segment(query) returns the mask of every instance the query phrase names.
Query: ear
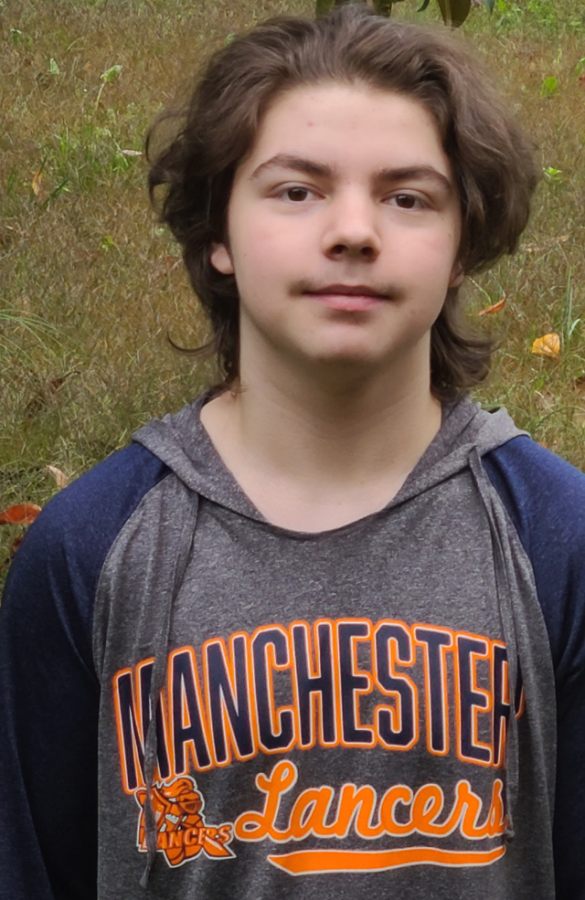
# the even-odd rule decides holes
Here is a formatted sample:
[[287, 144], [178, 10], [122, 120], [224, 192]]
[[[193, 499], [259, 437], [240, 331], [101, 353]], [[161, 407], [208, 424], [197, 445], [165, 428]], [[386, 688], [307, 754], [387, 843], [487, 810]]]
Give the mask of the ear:
[[459, 262], [455, 262], [451, 272], [449, 283], [449, 288], [459, 287], [463, 281], [465, 274], [462, 264]]
[[225, 244], [221, 243], [212, 243], [210, 254], [210, 261], [213, 267], [219, 272], [226, 275], [234, 274], [234, 268], [231, 256]]

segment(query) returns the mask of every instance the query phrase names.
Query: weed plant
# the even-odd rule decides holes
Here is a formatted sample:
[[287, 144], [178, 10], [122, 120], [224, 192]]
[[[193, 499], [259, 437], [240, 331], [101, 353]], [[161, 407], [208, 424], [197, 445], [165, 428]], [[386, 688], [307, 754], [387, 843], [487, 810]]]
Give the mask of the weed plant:
[[[52, 463], [73, 478], [126, 443], [137, 426], [194, 398], [210, 377], [207, 367], [173, 351], [166, 337], [193, 347], [205, 338], [205, 328], [183, 270], [178, 247], [156, 221], [147, 201], [143, 144], [146, 129], [159, 110], [177, 97], [177, 85], [236, 31], [270, 15], [288, 11], [312, 13], [315, 0], [197, 0], [189, 5], [177, 0], [13, 0], [0, 2], [0, 106], [5, 116], [0, 138], [0, 410], [0, 509], [25, 500], [43, 505], [57, 488], [44, 467]], [[473, 9], [462, 31], [495, 74], [535, 142], [542, 176], [531, 222], [518, 254], [466, 285], [469, 316], [507, 296], [503, 310], [477, 320], [478, 327], [493, 330], [501, 341], [491, 380], [477, 395], [487, 406], [506, 405], [520, 427], [585, 470], [585, 261], [584, 246], [585, 172], [585, 7], [570, 0], [497, 0], [492, 17], [484, 8]], [[551, 331], [561, 335], [561, 352], [557, 359], [532, 355], [532, 340]], [[393, 14], [426, 23], [437, 17], [433, 9], [417, 15], [416, 4], [400, 3]], [[0, 534], [0, 566], [16, 533], [5, 527]]]

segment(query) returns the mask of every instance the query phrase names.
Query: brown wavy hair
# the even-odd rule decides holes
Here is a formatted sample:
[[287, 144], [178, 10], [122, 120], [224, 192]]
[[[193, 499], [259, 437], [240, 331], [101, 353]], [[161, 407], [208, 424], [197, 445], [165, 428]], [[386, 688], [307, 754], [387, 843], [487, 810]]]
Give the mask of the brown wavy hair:
[[[213, 334], [211, 341], [194, 352], [215, 351], [220, 373], [219, 390], [233, 386], [238, 379], [239, 303], [235, 276], [218, 273], [209, 262], [212, 242], [226, 243], [227, 211], [235, 170], [252, 148], [260, 124], [271, 104], [286, 92], [303, 85], [332, 82], [363, 85], [393, 91], [421, 102], [434, 118], [455, 177], [462, 211], [462, 232], [458, 259], [466, 275], [486, 268], [505, 253], [512, 253], [528, 220], [531, 199], [537, 180], [532, 148], [483, 71], [454, 36], [379, 17], [362, 3], [339, 6], [323, 18], [279, 17], [264, 22], [211, 55], [186, 104], [160, 114], [146, 137], [151, 201], [158, 185], [167, 187], [158, 211], [183, 249], [183, 258], [193, 287], [209, 319]], [[431, 386], [434, 396], [448, 402], [467, 392], [488, 375], [493, 344], [490, 339], [473, 334], [461, 314], [457, 288], [451, 288], [431, 333]]]

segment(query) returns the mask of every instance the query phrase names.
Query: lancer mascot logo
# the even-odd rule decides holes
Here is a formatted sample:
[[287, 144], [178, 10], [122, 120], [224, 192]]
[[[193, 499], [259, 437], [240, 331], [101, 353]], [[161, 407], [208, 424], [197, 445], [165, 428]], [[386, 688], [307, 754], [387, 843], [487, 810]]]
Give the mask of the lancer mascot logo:
[[[203, 809], [204, 803], [201, 793], [196, 790], [196, 782], [191, 776], [176, 778], [169, 783], [155, 784], [151, 790], [151, 794], [157, 833], [157, 849], [163, 852], [170, 867], [179, 866], [203, 852], [210, 858], [235, 856], [227, 845], [232, 839], [232, 826], [228, 824], [217, 827], [206, 825], [201, 813]], [[144, 807], [148, 792], [141, 788], [135, 795], [141, 809], [138, 831], [138, 847], [143, 852], [147, 851]]]

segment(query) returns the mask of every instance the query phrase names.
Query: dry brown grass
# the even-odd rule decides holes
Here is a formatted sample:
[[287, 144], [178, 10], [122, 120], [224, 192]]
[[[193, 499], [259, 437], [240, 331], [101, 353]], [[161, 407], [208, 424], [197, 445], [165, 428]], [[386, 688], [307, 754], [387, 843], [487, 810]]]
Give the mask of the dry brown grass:
[[[11, 0], [0, 23], [0, 106], [5, 117], [0, 138], [0, 257], [2, 264], [0, 315], [0, 407], [0, 507], [26, 500], [43, 504], [56, 489], [43, 467], [53, 463], [73, 477], [128, 441], [132, 430], [149, 418], [175, 408], [199, 392], [207, 373], [170, 349], [166, 333], [185, 344], [199, 342], [205, 330], [172, 241], [158, 226], [146, 200], [144, 158], [124, 155], [123, 150], [141, 151], [147, 124], [176, 94], [177, 85], [227, 36], [259, 19], [283, 11], [312, 12], [314, 0], [200, 0], [193, 4], [162, 0]], [[522, 428], [585, 469], [585, 330], [574, 322], [583, 315], [585, 274], [584, 236], [585, 176], [583, 162], [585, 85], [579, 79], [578, 63], [585, 52], [585, 16], [571, 0], [533, 0], [501, 7], [499, 12], [491, 18], [482, 10], [474, 10], [465, 28], [467, 36], [496, 68], [504, 86], [536, 140], [541, 164], [550, 171], [540, 185], [532, 223], [519, 254], [467, 287], [471, 315], [506, 292], [509, 303], [487, 323], [499, 331], [502, 341], [491, 382], [480, 394], [487, 404], [506, 404]], [[562, 351], [558, 360], [536, 358], [530, 351], [532, 339], [550, 330], [561, 333]], [[542, 96], [544, 79], [554, 75], [559, 86], [550, 96]], [[396, 14], [412, 16], [416, 3], [398, 4]], [[39, 331], [39, 321], [53, 328]]]

